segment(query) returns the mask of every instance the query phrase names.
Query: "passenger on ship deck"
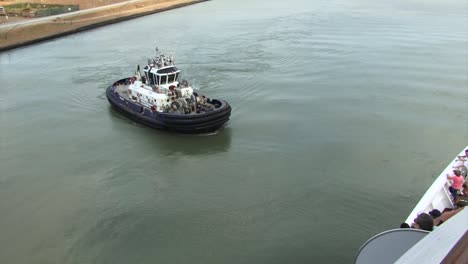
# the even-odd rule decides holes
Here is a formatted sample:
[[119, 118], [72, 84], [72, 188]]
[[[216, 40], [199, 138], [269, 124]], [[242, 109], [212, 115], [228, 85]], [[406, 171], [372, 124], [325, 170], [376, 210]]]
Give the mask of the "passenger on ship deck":
[[434, 222], [432, 217], [428, 214], [424, 213], [420, 213], [414, 220], [414, 223], [410, 226], [413, 228], [429, 231], [432, 231], [434, 226]]
[[462, 186], [461, 191], [460, 189], [458, 197], [456, 203], [468, 203], [468, 183], [465, 179], [465, 181]]
[[456, 204], [456, 207], [458, 208], [451, 210], [444, 210], [444, 211], [441, 216], [435, 219], [434, 220], [435, 225], [438, 226], [440, 225], [455, 215], [459, 212], [464, 209], [464, 208], [467, 204], [467, 202], [463, 201], [461, 201]]
[[428, 213], [432, 218], [433, 219], [434, 227], [437, 226], [437, 225], [439, 222], [438, 218], [443, 214], [437, 209], [434, 209], [432, 210]]
[[468, 149], [465, 150], [465, 155], [457, 156], [458, 159], [453, 168], [456, 169], [460, 170], [462, 175], [466, 178], [468, 173]]
[[447, 179], [451, 180], [452, 182], [452, 184], [449, 189], [453, 197], [453, 202], [456, 203], [458, 196], [458, 191], [460, 191], [462, 187], [464, 181], [464, 177], [461, 174], [460, 170], [453, 170], [454, 175], [451, 175], [447, 174]]
[[[457, 156], [457, 158], [462, 159], [466, 162], [468, 161], [467, 158], [468, 160], [468, 149], [465, 150], [465, 155]], [[468, 165], [468, 163], [465, 163], [465, 165]]]
[[401, 222], [400, 228], [410, 228], [410, 225], [404, 222], [402, 224]]
[[440, 217], [442, 213], [438, 210], [436, 209], [434, 209], [430, 211], [429, 214], [434, 219]]

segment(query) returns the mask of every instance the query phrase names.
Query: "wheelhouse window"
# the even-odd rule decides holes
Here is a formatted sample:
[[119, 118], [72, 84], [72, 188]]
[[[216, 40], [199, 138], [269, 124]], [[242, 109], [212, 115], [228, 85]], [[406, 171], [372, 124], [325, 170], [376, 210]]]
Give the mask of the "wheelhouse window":
[[157, 71], [157, 73], [162, 74], [164, 74], [165, 72], [165, 74], [177, 72], [178, 70], [178, 68], [174, 67], [170, 67], [162, 69], [161, 69]]
[[166, 84], [167, 82], [167, 75], [164, 75], [160, 76], [160, 82], [158, 83], [162, 84]]
[[153, 75], [155, 74], [149, 73], [149, 84], [152, 85], [156, 84], [157, 86], [157, 80], [158, 80], [157, 76]]
[[168, 83], [171, 83], [175, 81], [175, 74], [169, 74], [168, 77]]

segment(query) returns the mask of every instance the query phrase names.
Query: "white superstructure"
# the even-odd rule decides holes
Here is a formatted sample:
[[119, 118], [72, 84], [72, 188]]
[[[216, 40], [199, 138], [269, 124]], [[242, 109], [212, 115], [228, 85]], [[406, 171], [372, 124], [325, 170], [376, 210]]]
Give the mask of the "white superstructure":
[[174, 59], [172, 55], [167, 56], [163, 54], [157, 54], [154, 58], [148, 59], [148, 64], [141, 70], [138, 65], [136, 75], [130, 79], [130, 84], [128, 87], [128, 95], [131, 100], [155, 111], [160, 112], [178, 111], [186, 113], [190, 113], [196, 111], [196, 102], [203, 103], [205, 98], [200, 96], [194, 95], [193, 90], [185, 80], [180, 81], [180, 70], [174, 66]]

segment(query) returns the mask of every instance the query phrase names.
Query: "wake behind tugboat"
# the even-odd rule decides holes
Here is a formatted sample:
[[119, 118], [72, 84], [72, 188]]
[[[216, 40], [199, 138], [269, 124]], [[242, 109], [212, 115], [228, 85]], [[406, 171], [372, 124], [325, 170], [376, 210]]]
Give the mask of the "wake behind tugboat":
[[226, 101], [218, 99], [211, 99], [194, 91], [186, 80], [180, 80], [180, 70], [174, 66], [174, 58], [160, 53], [156, 47], [156, 55], [153, 59], [148, 59], [148, 63], [143, 69], [143, 75], [139, 66], [135, 75], [115, 82], [107, 88], [106, 95], [109, 102], [115, 109], [137, 122], [154, 128], [184, 133], [207, 133], [216, 131], [224, 125], [229, 119], [231, 111], [231, 107]]

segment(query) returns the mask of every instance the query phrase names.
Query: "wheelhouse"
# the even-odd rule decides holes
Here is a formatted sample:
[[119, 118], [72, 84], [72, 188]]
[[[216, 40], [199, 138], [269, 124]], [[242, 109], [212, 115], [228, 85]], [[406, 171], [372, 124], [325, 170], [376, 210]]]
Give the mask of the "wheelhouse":
[[148, 65], [143, 68], [143, 70], [145, 78], [145, 83], [148, 85], [169, 85], [179, 81], [180, 70], [177, 67], [173, 66], [161, 68], [157, 68], [151, 65]]

